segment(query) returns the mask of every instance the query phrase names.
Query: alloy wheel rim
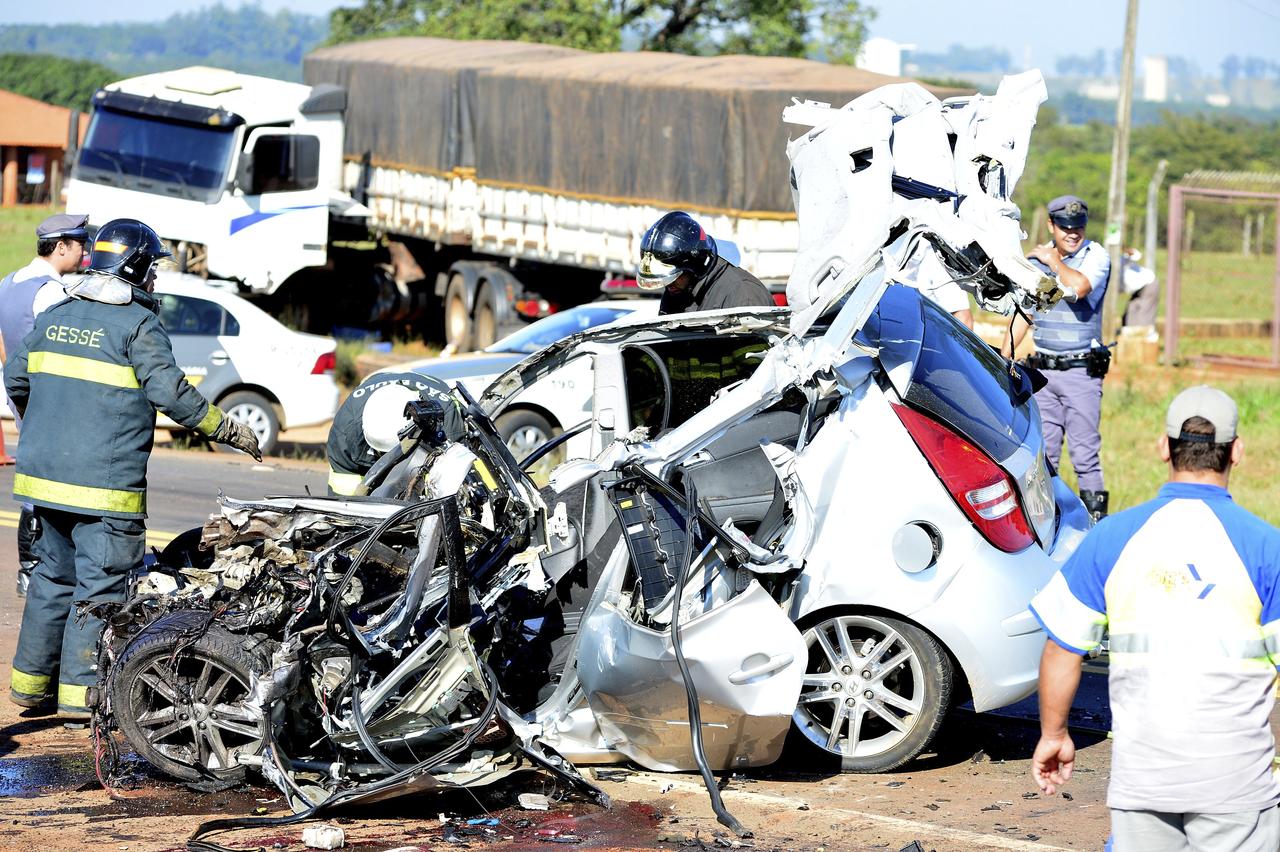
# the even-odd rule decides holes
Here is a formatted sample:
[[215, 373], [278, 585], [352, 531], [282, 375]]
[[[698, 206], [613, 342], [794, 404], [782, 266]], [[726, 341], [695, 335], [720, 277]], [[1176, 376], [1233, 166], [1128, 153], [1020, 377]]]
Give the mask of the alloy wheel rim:
[[809, 650], [809, 660], [794, 716], [798, 728], [811, 743], [843, 758], [867, 758], [882, 754], [900, 744], [915, 728], [924, 706], [925, 678], [919, 655], [899, 632], [885, 622], [869, 616], [844, 615], [828, 619], [804, 631], [803, 637]]
[[238, 754], [257, 754], [264, 740], [264, 719], [244, 705], [249, 693], [245, 680], [215, 661], [201, 656], [188, 656], [171, 665], [165, 655], [149, 662], [138, 675], [132, 688], [135, 708], [147, 708], [135, 718], [150, 747], [170, 760], [189, 766], [200, 766], [209, 771], [223, 771], [238, 768]]

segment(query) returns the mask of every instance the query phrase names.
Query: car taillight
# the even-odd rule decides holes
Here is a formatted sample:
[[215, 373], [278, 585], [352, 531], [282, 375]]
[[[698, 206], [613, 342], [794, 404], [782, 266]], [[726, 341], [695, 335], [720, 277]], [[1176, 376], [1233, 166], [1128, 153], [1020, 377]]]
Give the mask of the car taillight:
[[937, 421], [904, 405], [893, 404], [892, 408], [960, 508], [990, 543], [1003, 551], [1012, 553], [1023, 550], [1034, 542], [1034, 537], [1018, 499], [1017, 492], [1009, 475], [978, 448]]
[[331, 374], [335, 372], [336, 368], [336, 354], [333, 350], [322, 354], [318, 357], [311, 371], [312, 375], [327, 374]]

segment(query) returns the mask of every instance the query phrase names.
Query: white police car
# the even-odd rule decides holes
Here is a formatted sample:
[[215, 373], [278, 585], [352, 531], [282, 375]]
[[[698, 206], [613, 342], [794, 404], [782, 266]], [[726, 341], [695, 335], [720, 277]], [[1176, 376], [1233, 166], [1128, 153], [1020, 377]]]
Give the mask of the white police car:
[[[339, 404], [339, 389], [334, 379], [336, 342], [330, 337], [294, 332], [253, 304], [194, 275], [163, 271], [159, 272], [154, 292], [160, 304], [160, 320], [171, 340], [176, 361], [190, 382], [208, 399], [255, 431], [264, 454], [272, 453], [282, 431], [323, 423], [333, 418]], [[159, 428], [180, 428], [161, 414], [157, 424]]]

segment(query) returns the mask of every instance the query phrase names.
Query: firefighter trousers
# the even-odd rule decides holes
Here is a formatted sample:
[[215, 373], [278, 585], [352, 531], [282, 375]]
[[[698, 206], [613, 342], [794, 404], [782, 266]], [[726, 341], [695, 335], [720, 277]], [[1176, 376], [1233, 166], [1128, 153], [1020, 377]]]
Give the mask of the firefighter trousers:
[[14, 691], [29, 695], [52, 694], [52, 677], [58, 677], [57, 697], [59, 709], [74, 711], [87, 707], [86, 689], [96, 683], [96, 648], [103, 622], [92, 616], [79, 617], [74, 610], [79, 602], [123, 601], [126, 595], [128, 572], [142, 563], [145, 546], [145, 527], [142, 520], [96, 517], [35, 506], [34, 510], [40, 529], [33, 547], [38, 563], [29, 585], [10, 683]]

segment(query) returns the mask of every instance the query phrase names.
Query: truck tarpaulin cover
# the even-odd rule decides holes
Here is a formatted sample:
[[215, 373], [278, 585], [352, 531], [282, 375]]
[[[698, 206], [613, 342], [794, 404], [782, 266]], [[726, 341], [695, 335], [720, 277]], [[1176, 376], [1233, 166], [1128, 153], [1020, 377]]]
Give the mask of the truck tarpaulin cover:
[[[874, 88], [901, 80], [854, 68], [789, 58], [736, 56], [697, 57], [660, 53], [596, 53], [518, 42], [393, 38], [344, 44], [317, 50], [304, 60], [306, 82], [341, 84], [350, 92], [345, 154], [356, 159], [368, 153], [375, 164], [439, 173], [471, 168], [480, 182], [620, 201], [704, 210], [788, 214], [793, 212], [786, 149], [789, 133], [780, 116], [794, 96], [840, 105]], [[940, 98], [962, 93], [957, 90], [933, 90]]]

